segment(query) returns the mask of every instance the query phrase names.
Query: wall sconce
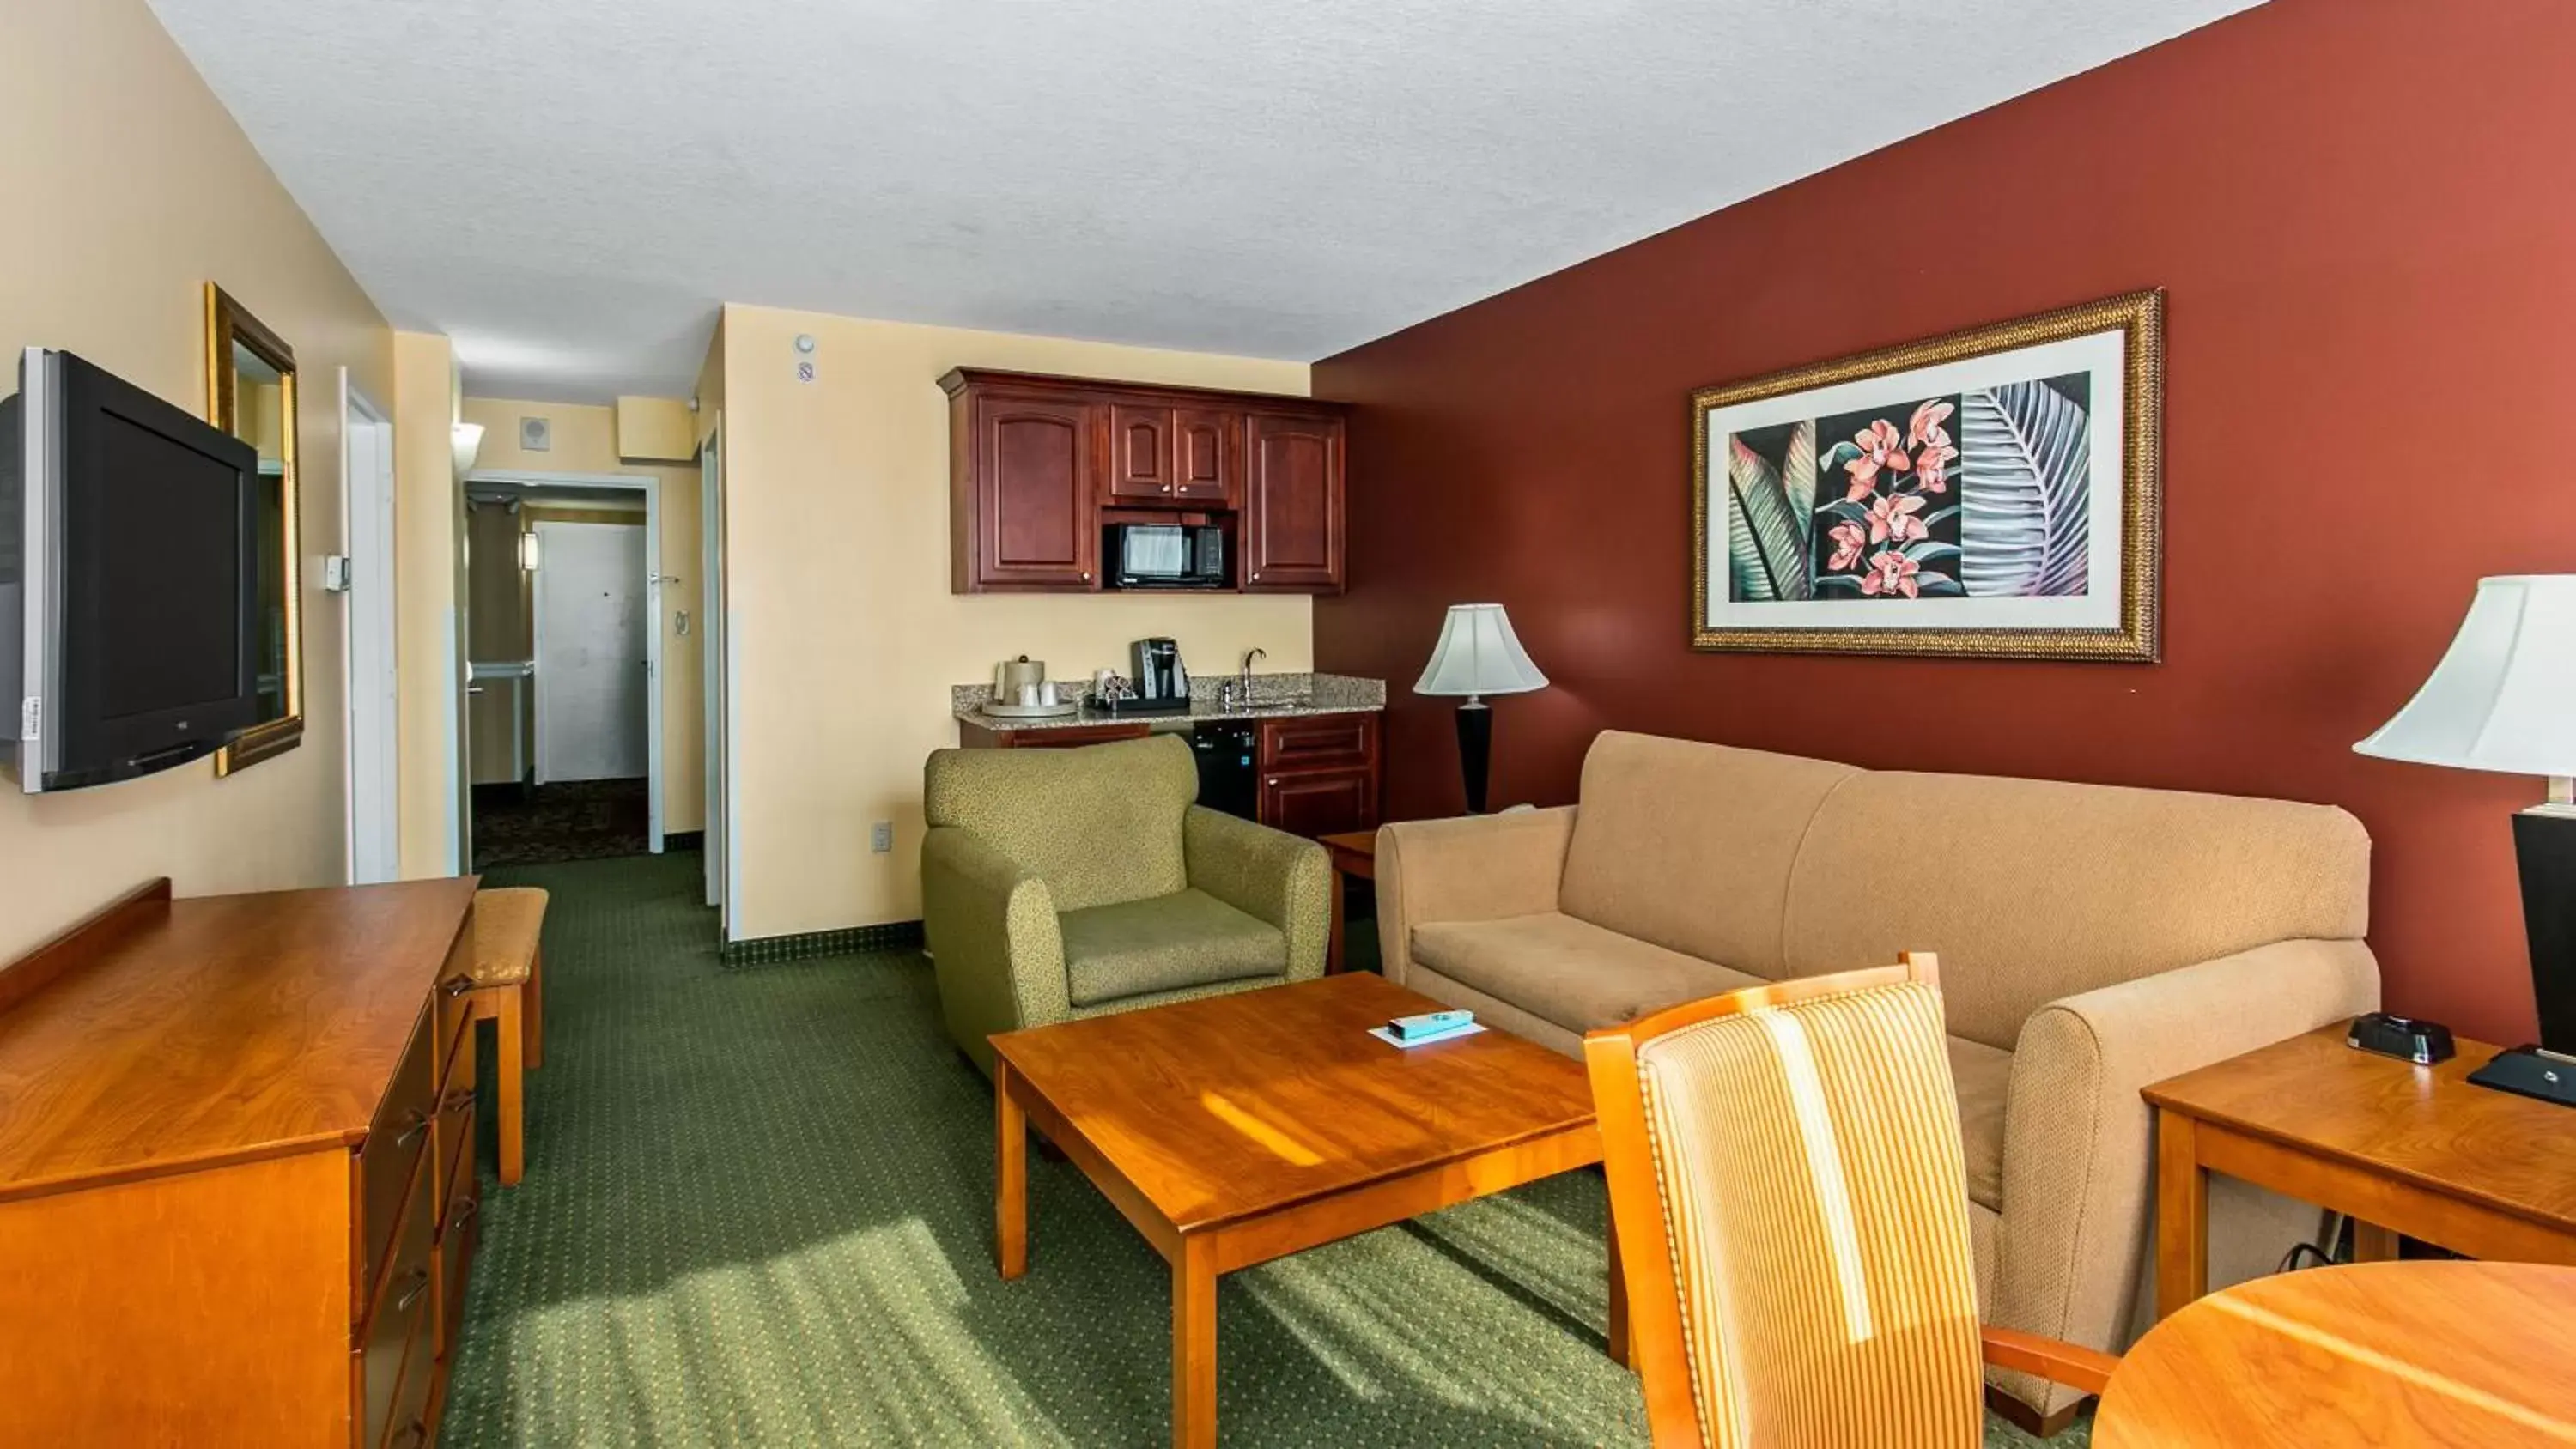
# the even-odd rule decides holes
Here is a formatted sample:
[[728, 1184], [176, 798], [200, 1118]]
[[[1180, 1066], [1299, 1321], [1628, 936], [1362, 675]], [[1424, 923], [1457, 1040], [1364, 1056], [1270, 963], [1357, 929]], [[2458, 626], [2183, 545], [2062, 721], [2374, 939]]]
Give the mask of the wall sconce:
[[533, 530], [522, 532], [519, 536], [519, 561], [523, 571], [536, 572], [540, 565], [540, 551], [539, 536]]
[[477, 459], [484, 432], [483, 425], [472, 423], [455, 423], [451, 431], [454, 470], [460, 477], [471, 472]]

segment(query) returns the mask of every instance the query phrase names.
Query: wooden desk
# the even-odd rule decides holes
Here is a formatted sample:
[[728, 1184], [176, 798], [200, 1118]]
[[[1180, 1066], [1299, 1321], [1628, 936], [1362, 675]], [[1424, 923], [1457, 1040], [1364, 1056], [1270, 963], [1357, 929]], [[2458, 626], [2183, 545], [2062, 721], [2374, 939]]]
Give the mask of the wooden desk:
[[[1216, 1442], [1215, 1284], [1218, 1276], [1601, 1160], [1601, 1143], [1583, 1064], [1498, 1030], [1404, 1051], [1366, 1034], [1369, 1026], [1440, 1005], [1368, 973], [1354, 973], [995, 1035], [997, 1261], [1003, 1279], [1027, 1273], [1026, 1128], [1032, 1123], [1069, 1157], [1171, 1265], [1173, 1296], [1173, 1443], [1181, 1449], [1211, 1449]], [[1624, 1291], [1612, 1244], [1609, 1266], [1612, 1342], [1624, 1348]]]
[[1365, 830], [1323, 835], [1317, 838], [1327, 850], [1332, 869], [1336, 872], [1331, 888], [1330, 931], [1326, 973], [1331, 975], [1345, 969], [1345, 896], [1347, 879], [1373, 880], [1376, 830]]
[[2358, 1256], [2366, 1262], [2394, 1258], [2401, 1233], [2477, 1258], [2576, 1265], [2576, 1110], [2469, 1084], [2465, 1079], [2498, 1049], [2463, 1039], [2454, 1059], [2429, 1068], [2351, 1049], [2337, 1024], [2145, 1088], [2157, 1115], [2158, 1313], [2169, 1316], [2207, 1291], [2207, 1175], [2214, 1170], [2354, 1217]]
[[2123, 1357], [2102, 1397], [2092, 1433], [2094, 1449], [2481, 1449], [2505, 1445], [2576, 1442], [2576, 1269], [2513, 1263], [2407, 1262], [2309, 1270], [2257, 1279], [2199, 1300], [2158, 1324]]
[[462, 987], [471, 987], [473, 879], [172, 901], [164, 880], [0, 972], [0, 1444], [254, 1446], [258, 1449], [418, 1449], [434, 1442], [475, 1224], [473, 1037]]

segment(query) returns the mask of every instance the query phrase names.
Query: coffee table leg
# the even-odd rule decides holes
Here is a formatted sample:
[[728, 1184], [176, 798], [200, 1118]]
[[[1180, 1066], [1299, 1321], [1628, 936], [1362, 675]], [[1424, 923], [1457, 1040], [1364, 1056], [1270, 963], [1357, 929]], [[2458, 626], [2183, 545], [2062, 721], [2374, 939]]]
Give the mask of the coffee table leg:
[[2157, 1109], [2157, 1236], [2158, 1242], [2157, 1311], [2159, 1318], [2172, 1314], [2207, 1292], [2208, 1175], [2197, 1157], [2196, 1124], [2193, 1118], [2161, 1108]]
[[1026, 1174], [1027, 1131], [1024, 1111], [1013, 1095], [1013, 1077], [1007, 1062], [996, 1057], [993, 1078], [996, 1108], [996, 1167], [995, 1192], [997, 1261], [1001, 1278], [1009, 1281], [1025, 1275], [1027, 1265]]
[[1608, 1297], [1607, 1352], [1614, 1361], [1625, 1367], [1634, 1367], [1631, 1349], [1627, 1292], [1615, 1219], [1608, 1219], [1606, 1225]]
[[1216, 1442], [1216, 1280], [1213, 1239], [1186, 1236], [1173, 1263], [1173, 1372], [1172, 1441], [1176, 1449], [1214, 1449]]

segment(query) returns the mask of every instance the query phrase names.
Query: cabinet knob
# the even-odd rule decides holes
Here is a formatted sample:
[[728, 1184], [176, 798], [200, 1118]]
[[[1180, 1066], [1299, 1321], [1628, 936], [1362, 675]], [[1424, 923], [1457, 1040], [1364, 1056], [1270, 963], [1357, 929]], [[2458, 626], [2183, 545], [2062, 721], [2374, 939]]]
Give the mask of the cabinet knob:
[[1088, 582], [1091, 578], [1091, 574], [1088, 570], [1081, 573], [1081, 580]]

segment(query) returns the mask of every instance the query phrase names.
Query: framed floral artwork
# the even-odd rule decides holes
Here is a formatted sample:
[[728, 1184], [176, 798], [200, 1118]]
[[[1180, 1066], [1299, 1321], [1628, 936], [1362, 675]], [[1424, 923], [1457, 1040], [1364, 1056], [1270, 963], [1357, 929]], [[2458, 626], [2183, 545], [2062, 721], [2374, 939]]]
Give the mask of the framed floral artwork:
[[1690, 403], [1694, 439], [1692, 644], [1698, 649], [2051, 658], [2154, 663], [2159, 657], [2162, 291], [2146, 291], [1695, 392]]

